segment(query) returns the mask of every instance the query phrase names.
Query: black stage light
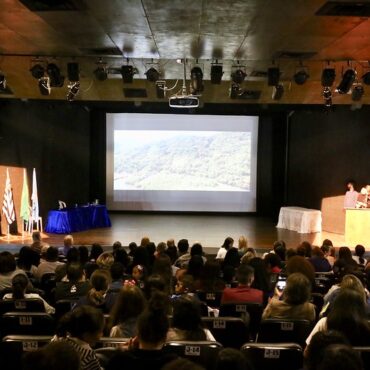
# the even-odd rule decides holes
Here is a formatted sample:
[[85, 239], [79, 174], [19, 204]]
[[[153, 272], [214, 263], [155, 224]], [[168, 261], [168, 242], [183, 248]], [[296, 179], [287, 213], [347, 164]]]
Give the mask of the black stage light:
[[355, 85], [352, 91], [352, 100], [355, 101], [360, 101], [364, 93], [364, 89], [362, 85], [360, 84], [356, 84], [358, 85]]
[[121, 68], [121, 72], [122, 78], [124, 83], [132, 83], [134, 74], [135, 74], [134, 67], [130, 65], [123, 65]]
[[281, 84], [279, 84], [273, 87], [272, 98], [274, 100], [280, 100], [282, 97], [284, 93], [284, 86]]
[[270, 67], [267, 72], [268, 82], [268, 86], [275, 86], [279, 85], [280, 77], [280, 69], [277, 67]]
[[47, 96], [48, 94], [49, 96], [51, 91], [50, 84], [50, 78], [48, 77], [41, 77], [38, 82], [39, 89], [41, 94]]
[[72, 82], [76, 82], [79, 81], [79, 64], [75, 62], [74, 62], [67, 63], [68, 80]]
[[303, 69], [296, 72], [293, 77], [294, 80], [297, 85], [302, 85], [306, 82], [309, 77], [309, 75], [305, 69]]
[[211, 83], [214, 84], [221, 84], [221, 82], [223, 74], [223, 66], [221, 65], [212, 64], [211, 69]]
[[147, 80], [151, 82], [155, 82], [160, 79], [160, 74], [158, 70], [153, 67], [150, 67], [145, 73]]
[[242, 84], [247, 75], [242, 69], [236, 69], [236, 70], [232, 72], [231, 77], [233, 82], [237, 84]]
[[62, 76], [60, 72], [60, 68], [55, 64], [53, 63], [49, 63], [47, 66], [47, 73], [50, 79], [50, 86], [53, 87], [62, 87], [64, 83], [64, 76]]
[[321, 83], [323, 87], [330, 87], [332, 86], [334, 82], [336, 77], [336, 73], [334, 68], [324, 68], [322, 71], [321, 79]]
[[80, 82], [78, 81], [74, 81], [76, 82], [71, 82], [68, 86], [67, 100], [69, 101], [73, 101], [76, 96], [79, 92], [80, 86]]
[[106, 70], [105, 66], [99, 65], [98, 66], [93, 72], [97, 80], [102, 81], [103, 81], [107, 80], [108, 76], [107, 70]]
[[31, 73], [34, 78], [39, 79], [43, 77], [45, 72], [45, 71], [44, 67], [39, 64], [35, 64], [30, 70]]
[[203, 79], [203, 73], [201, 68], [197, 66], [196, 66], [192, 68], [190, 76], [191, 82], [192, 95], [193, 94], [198, 94], [198, 93], [203, 91], [204, 90]]
[[336, 90], [339, 94], [345, 94], [349, 92], [356, 78], [356, 72], [354, 69], [348, 68], [343, 75], [342, 79]]
[[362, 80], [364, 84], [369, 85], [370, 85], [370, 71], [368, 72], [367, 72], [362, 76]]
[[4, 90], [2, 91], [6, 90], [6, 83], [7, 85], [6, 76], [3, 74], [5, 73], [0, 72], [0, 90]]

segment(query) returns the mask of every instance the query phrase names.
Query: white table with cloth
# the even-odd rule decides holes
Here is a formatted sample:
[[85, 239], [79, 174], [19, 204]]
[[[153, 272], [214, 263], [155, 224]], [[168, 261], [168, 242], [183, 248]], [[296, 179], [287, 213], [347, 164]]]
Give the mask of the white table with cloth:
[[276, 227], [295, 231], [299, 233], [312, 233], [321, 232], [322, 228], [322, 218], [320, 210], [302, 208], [300, 207], [281, 207], [279, 215], [278, 223]]

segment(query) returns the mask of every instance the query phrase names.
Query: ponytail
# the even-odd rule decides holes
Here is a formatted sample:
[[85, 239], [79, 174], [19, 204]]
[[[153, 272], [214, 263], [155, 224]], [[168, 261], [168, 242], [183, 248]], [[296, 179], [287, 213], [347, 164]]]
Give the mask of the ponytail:
[[23, 299], [25, 298], [24, 294], [29, 282], [27, 277], [23, 274], [18, 274], [12, 278], [12, 289], [13, 299]]

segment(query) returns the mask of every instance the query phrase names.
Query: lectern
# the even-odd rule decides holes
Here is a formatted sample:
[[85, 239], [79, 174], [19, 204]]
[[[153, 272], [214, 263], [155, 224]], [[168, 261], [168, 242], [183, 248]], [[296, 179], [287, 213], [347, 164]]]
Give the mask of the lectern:
[[370, 246], [370, 208], [362, 209], [351, 209], [346, 209], [345, 232], [345, 242], [347, 246], [355, 247], [357, 244], [361, 244], [365, 247]]

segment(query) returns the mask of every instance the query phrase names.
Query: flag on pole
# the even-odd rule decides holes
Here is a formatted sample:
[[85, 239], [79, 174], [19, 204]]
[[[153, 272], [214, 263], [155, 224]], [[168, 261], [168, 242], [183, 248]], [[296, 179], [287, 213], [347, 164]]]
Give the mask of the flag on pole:
[[31, 215], [33, 222], [37, 222], [39, 218], [39, 212], [38, 195], [37, 190], [36, 171], [34, 167], [33, 172], [32, 191], [31, 199], [32, 203], [32, 211]]
[[12, 224], [15, 220], [15, 213], [14, 206], [13, 197], [10, 179], [9, 175], [9, 171], [7, 168], [7, 174], [5, 187], [3, 203], [2, 211], [5, 217], [8, 224], [8, 225]]
[[27, 172], [25, 168], [24, 167], [23, 176], [23, 182], [21, 200], [20, 217], [25, 221], [29, 221], [30, 213], [29, 192], [27, 177]]

